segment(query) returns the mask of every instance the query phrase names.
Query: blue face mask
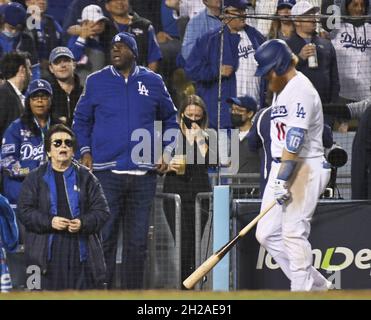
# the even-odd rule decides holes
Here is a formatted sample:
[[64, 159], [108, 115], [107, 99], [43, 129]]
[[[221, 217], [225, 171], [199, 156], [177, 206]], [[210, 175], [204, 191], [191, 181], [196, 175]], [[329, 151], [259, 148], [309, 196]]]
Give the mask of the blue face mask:
[[6, 37], [11, 38], [15, 38], [21, 33], [19, 32], [12, 32], [5, 30], [2, 31], [2, 32]]

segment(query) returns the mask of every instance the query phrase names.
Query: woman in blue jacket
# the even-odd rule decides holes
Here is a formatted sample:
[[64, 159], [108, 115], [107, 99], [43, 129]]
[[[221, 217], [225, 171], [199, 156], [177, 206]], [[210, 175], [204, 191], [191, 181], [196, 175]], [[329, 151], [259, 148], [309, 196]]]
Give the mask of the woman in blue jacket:
[[58, 123], [61, 121], [51, 119], [51, 109], [52, 89], [49, 83], [44, 80], [33, 80], [30, 84], [26, 94], [25, 109], [24, 114], [13, 122], [6, 130], [4, 135], [1, 153], [2, 164], [4, 172], [4, 194], [8, 199], [11, 204], [16, 204], [23, 179], [31, 170], [36, 168], [45, 161], [45, 157], [43, 140], [46, 132], [51, 124]]

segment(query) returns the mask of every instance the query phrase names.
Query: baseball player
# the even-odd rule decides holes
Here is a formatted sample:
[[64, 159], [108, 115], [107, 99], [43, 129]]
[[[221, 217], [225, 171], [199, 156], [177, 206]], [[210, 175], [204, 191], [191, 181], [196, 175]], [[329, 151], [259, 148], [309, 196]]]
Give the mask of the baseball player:
[[291, 282], [291, 291], [307, 291], [328, 290], [331, 285], [312, 265], [312, 257], [311, 246], [308, 240], [310, 229], [310, 221], [315, 210], [318, 199], [330, 179], [330, 167], [324, 157], [324, 149], [322, 140], [323, 126], [323, 115], [320, 97], [308, 78], [296, 70], [297, 58], [284, 41], [275, 39], [266, 41], [255, 53], [255, 58], [258, 64], [256, 76], [265, 76], [269, 82], [269, 89], [274, 93], [271, 112], [271, 124], [270, 128], [271, 140], [272, 165], [262, 202], [262, 208], [266, 208], [274, 199], [278, 204], [265, 216], [258, 223], [256, 236], [258, 240], [267, 250], [279, 265]]

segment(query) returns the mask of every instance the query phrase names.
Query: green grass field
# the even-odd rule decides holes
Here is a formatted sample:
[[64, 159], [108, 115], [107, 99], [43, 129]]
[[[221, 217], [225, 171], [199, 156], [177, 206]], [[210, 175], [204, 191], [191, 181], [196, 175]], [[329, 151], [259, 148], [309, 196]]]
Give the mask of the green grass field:
[[329, 292], [321, 293], [314, 292], [308, 293], [293, 293], [286, 291], [247, 291], [225, 292], [168, 291], [162, 290], [149, 290], [147, 291], [94, 291], [80, 292], [76, 291], [60, 292], [16, 292], [4, 294], [0, 294], [0, 300], [371, 300], [371, 291], [361, 290], [356, 291], [348, 290], [334, 290]]

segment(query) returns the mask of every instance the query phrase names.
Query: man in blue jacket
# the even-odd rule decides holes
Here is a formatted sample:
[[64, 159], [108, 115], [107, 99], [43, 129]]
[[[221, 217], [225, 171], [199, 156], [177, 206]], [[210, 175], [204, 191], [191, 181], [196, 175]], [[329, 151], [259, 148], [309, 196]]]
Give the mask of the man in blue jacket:
[[[223, 22], [226, 24], [223, 29], [224, 35], [223, 56], [221, 70], [222, 77], [221, 100], [221, 119], [220, 128], [231, 128], [231, 124], [229, 110], [229, 106], [226, 101], [228, 97], [249, 95], [255, 98], [261, 107], [264, 103], [264, 81], [259, 77], [255, 77], [256, 63], [254, 59], [254, 52], [265, 40], [263, 35], [254, 28], [246, 24], [244, 15], [248, 4], [246, 0], [225, 0], [224, 18]], [[220, 29], [214, 29], [198, 39], [186, 61], [185, 70], [190, 79], [196, 82], [197, 90], [197, 94], [201, 96], [206, 103], [210, 122], [209, 127], [216, 129], [218, 128], [218, 105], [220, 52], [221, 34]]]
[[[137, 66], [138, 49], [135, 39], [131, 34], [123, 32], [116, 35], [112, 40], [111, 53], [112, 64], [88, 76], [85, 89], [76, 107], [73, 128], [77, 136], [82, 157], [82, 163], [92, 169], [102, 184], [111, 212], [111, 217], [103, 229], [103, 243], [107, 267], [108, 284], [112, 289], [116, 255], [119, 218], [123, 214], [123, 226], [124, 230], [122, 283], [121, 287], [127, 289], [139, 289], [143, 287], [143, 275], [149, 214], [156, 187], [156, 164], [161, 153], [157, 156], [155, 151], [162, 148], [158, 144], [150, 145], [159, 136], [155, 130], [155, 120], [162, 121], [163, 132], [169, 129], [177, 129], [175, 107], [161, 77], [146, 68]], [[162, 146], [165, 150], [169, 150], [169, 143], [164, 142]], [[157, 169], [164, 170], [164, 165], [158, 164]], [[145, 144], [141, 149], [137, 141]]]

